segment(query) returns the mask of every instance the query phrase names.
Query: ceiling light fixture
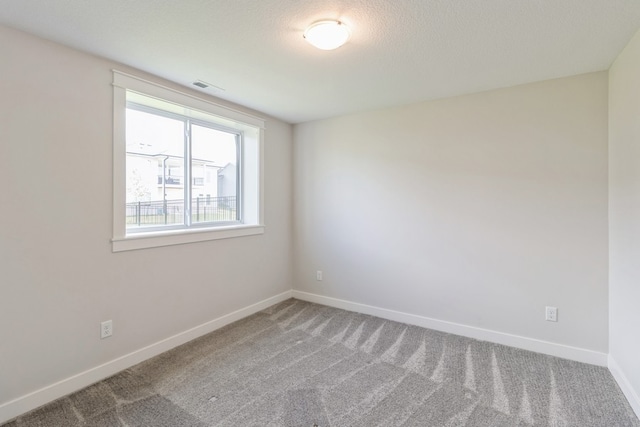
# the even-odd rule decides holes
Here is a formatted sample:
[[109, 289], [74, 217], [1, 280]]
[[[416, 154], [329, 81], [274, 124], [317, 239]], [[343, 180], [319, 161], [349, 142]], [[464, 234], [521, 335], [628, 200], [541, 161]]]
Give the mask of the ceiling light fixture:
[[341, 46], [347, 42], [350, 36], [350, 30], [345, 24], [339, 21], [329, 20], [324, 20], [313, 23], [305, 30], [303, 38], [318, 49], [327, 50], [332, 50]]

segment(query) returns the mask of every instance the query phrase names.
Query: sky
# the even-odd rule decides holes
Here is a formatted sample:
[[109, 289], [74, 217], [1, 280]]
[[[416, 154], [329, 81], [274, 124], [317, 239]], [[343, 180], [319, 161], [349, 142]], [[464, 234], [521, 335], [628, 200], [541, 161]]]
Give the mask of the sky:
[[[127, 108], [126, 149], [128, 153], [136, 153], [150, 155], [168, 155], [182, 158], [184, 154], [183, 122], [172, 118], [152, 114]], [[192, 158], [211, 161], [216, 165], [222, 167], [230, 163], [236, 163], [236, 150], [235, 135], [207, 127], [192, 124]]]

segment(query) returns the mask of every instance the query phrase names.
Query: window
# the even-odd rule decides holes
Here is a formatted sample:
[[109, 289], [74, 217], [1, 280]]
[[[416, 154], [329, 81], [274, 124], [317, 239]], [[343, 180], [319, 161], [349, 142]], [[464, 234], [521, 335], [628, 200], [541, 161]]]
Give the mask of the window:
[[121, 73], [114, 71], [114, 224], [113, 251], [120, 251], [263, 233], [261, 199], [261, 140], [264, 124], [261, 119]]
[[[201, 121], [128, 101], [126, 114], [126, 231], [131, 234], [143, 232], [241, 223], [242, 216], [239, 193], [242, 132], [220, 127], [214, 123]], [[230, 178], [234, 185], [220, 186], [213, 182], [208, 182], [205, 187], [204, 177], [206, 169], [222, 170], [232, 168], [235, 174]], [[204, 199], [202, 189], [215, 193], [213, 198]]]

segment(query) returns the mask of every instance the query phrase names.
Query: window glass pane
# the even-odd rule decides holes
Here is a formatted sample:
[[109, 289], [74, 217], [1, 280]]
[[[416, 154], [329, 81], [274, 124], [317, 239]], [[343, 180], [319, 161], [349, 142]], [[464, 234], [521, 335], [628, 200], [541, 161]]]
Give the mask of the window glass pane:
[[126, 225], [129, 230], [142, 227], [184, 224], [184, 121], [133, 109], [127, 107], [126, 119]]
[[238, 147], [236, 134], [194, 124], [191, 129], [192, 179], [192, 206], [191, 219], [194, 224], [203, 222], [226, 221], [238, 221], [237, 180], [237, 171]]

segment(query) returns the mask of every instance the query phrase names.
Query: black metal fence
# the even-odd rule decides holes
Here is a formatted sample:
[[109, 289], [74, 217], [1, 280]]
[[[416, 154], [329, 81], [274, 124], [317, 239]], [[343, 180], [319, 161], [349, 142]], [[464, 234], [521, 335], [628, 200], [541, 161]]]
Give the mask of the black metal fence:
[[[126, 223], [128, 227], [139, 226], [184, 224], [184, 208], [185, 204], [183, 199], [175, 199], [173, 200], [145, 201], [129, 203], [126, 204]], [[192, 199], [191, 214], [191, 219], [192, 223], [224, 221], [233, 221], [237, 219], [236, 196], [225, 196], [223, 197], [197, 197]]]

